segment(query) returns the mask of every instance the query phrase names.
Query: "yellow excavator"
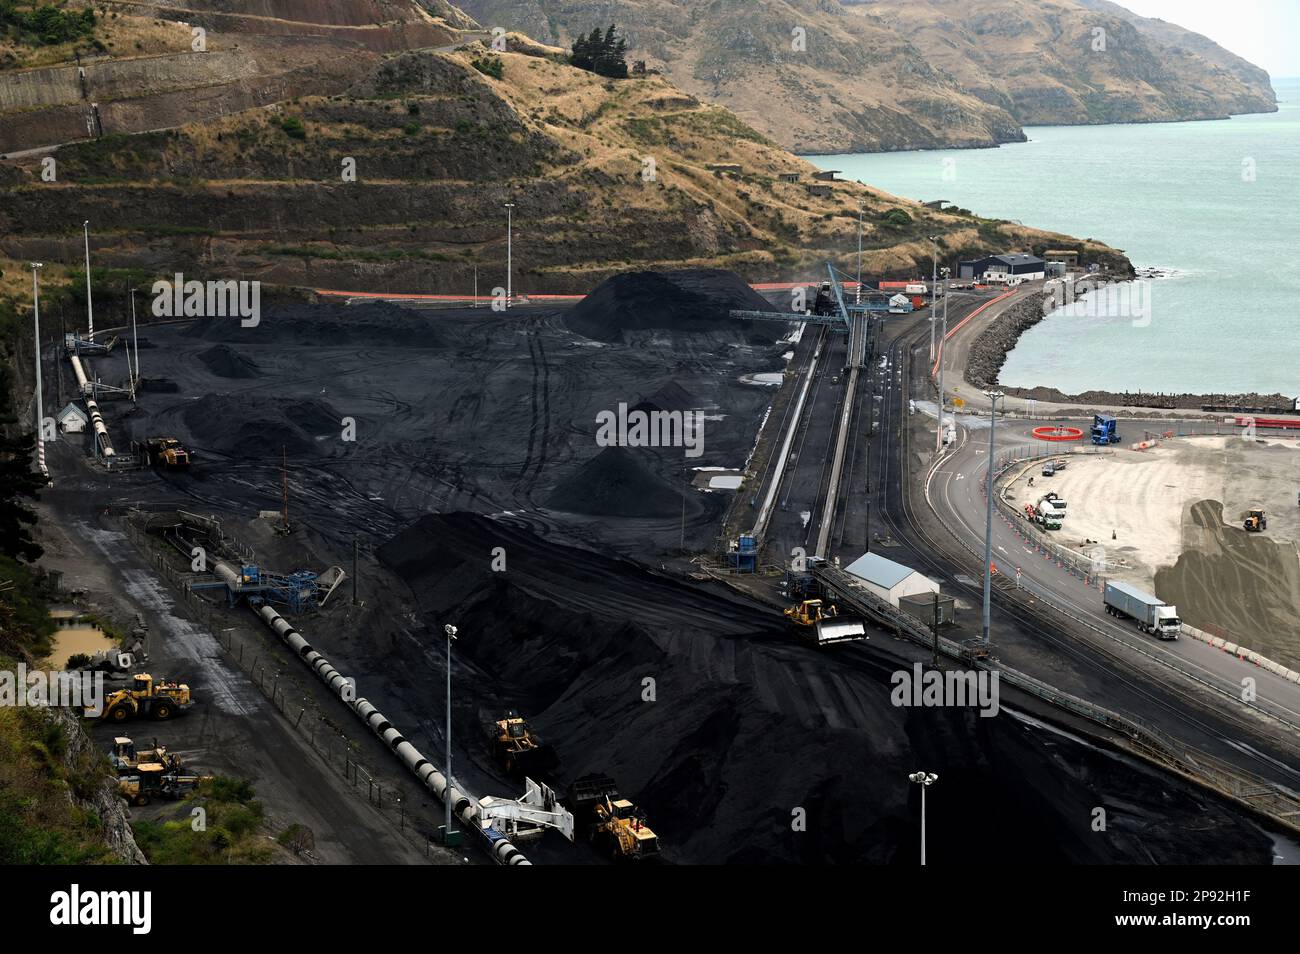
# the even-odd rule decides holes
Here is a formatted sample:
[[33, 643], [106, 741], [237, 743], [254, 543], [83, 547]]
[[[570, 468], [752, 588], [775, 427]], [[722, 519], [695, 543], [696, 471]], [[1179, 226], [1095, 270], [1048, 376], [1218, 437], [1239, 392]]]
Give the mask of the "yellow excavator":
[[1244, 530], [1248, 532], [1260, 532], [1266, 530], [1267, 524], [1266, 519], [1265, 510], [1261, 508], [1253, 508], [1247, 511], [1246, 518], [1243, 525]]
[[119, 794], [134, 806], [147, 806], [153, 798], [179, 799], [192, 792], [203, 782], [210, 780], [210, 776], [181, 775], [177, 770], [156, 762], [141, 762], [130, 774], [119, 776], [118, 785]]
[[149, 717], [159, 720], [166, 720], [190, 708], [194, 704], [188, 684], [162, 681], [156, 682], [150, 674], [142, 673], [133, 677], [132, 686], [111, 693], [105, 698], [101, 711], [86, 709], [86, 716], [97, 716], [103, 720], [120, 723], [132, 718]]
[[146, 443], [150, 463], [154, 466], [166, 468], [188, 468], [191, 463], [191, 456], [189, 452], [177, 439], [169, 437], [149, 438]]

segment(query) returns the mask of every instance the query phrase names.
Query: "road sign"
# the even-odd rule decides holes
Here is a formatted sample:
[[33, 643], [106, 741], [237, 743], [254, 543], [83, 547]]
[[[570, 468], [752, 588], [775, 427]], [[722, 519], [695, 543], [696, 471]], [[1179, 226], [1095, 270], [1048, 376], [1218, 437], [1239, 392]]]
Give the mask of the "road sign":
[[954, 407], [959, 408], [964, 407], [966, 402], [963, 398], [953, 398], [953, 403]]

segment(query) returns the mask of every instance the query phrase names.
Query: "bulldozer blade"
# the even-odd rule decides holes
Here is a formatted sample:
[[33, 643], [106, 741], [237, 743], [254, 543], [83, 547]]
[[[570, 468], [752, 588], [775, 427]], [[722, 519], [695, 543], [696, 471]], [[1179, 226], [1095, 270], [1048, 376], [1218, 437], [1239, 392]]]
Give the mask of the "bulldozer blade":
[[816, 639], [819, 644], [866, 638], [865, 629], [863, 622], [851, 620], [831, 619], [821, 621], [816, 624], [815, 631]]

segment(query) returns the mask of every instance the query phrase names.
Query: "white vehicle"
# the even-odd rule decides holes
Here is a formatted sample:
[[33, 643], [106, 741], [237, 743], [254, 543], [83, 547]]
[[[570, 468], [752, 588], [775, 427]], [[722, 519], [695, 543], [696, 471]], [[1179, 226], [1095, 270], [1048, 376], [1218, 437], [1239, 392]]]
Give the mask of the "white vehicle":
[[1175, 606], [1165, 604], [1156, 597], [1127, 584], [1108, 582], [1105, 587], [1104, 602], [1108, 613], [1117, 617], [1134, 620], [1141, 631], [1154, 634], [1164, 640], [1176, 640], [1181, 629], [1181, 623]]
[[906, 285], [905, 289], [906, 295], [926, 295], [929, 291], [928, 287], [922, 283], [914, 283]]

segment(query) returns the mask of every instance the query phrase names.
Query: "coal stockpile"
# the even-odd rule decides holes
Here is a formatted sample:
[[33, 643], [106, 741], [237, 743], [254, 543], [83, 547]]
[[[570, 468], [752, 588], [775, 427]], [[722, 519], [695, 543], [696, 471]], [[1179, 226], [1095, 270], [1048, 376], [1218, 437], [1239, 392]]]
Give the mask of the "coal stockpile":
[[676, 515], [681, 511], [683, 494], [650, 470], [642, 459], [645, 450], [620, 447], [610, 447], [602, 450], [556, 486], [546, 500], [547, 509], [589, 515], [636, 518], [661, 518]]
[[241, 398], [225, 395], [211, 395], [204, 401], [186, 406], [182, 417], [196, 447], [206, 449], [210, 448], [236, 459], [279, 459], [283, 456], [323, 455], [340, 446], [336, 438], [342, 433], [341, 415], [325, 402], [309, 400], [262, 405], [252, 410]]
[[[518, 705], [562, 759], [551, 780], [561, 788], [591, 771], [612, 775], [625, 795], [645, 807], [669, 861], [693, 863], [916, 863], [919, 795], [906, 776], [921, 767], [940, 775], [928, 798], [931, 864], [966, 864], [988, 852], [989, 832], [996, 832], [998, 855], [1027, 863], [1269, 863], [1270, 841], [1235, 811], [1151, 768], [1002, 712], [991, 719], [958, 707], [899, 707], [890, 698], [893, 672], [911, 666], [891, 656], [888, 646], [843, 646], [829, 652], [796, 643], [775, 611], [748, 601], [718, 584], [695, 585], [647, 571], [633, 563], [548, 541], [506, 521], [464, 514], [425, 517], [380, 548], [379, 556], [415, 593], [430, 641], [439, 640], [444, 622], [461, 627], [457, 651], [475, 678], [462, 680], [454, 717], [470, 732], [477, 713]], [[509, 562], [496, 573], [485, 555], [499, 546]], [[1107, 810], [1106, 832], [1091, 829], [1097, 806]], [[796, 812], [807, 820], [806, 831], [791, 826]]]
[[197, 357], [210, 372], [219, 377], [231, 379], [249, 379], [259, 377], [261, 373], [255, 361], [224, 344], [214, 346], [199, 353]]
[[727, 316], [731, 309], [774, 311], [774, 307], [735, 274], [722, 270], [689, 270], [664, 272], [628, 272], [609, 278], [566, 313], [565, 321], [570, 330], [593, 340], [612, 342], [624, 341], [627, 332], [660, 331], [691, 333], [709, 333], [731, 329], [744, 333], [750, 341], [772, 341], [781, 335], [782, 325], [759, 328], [757, 322], [739, 322]]
[[217, 342], [265, 345], [274, 344], [333, 347], [357, 344], [385, 347], [438, 348], [445, 343], [433, 319], [418, 312], [381, 302], [348, 306], [333, 304], [274, 305], [264, 308], [256, 325], [246, 327], [240, 317], [208, 317], [196, 319], [183, 333], [188, 337]]

